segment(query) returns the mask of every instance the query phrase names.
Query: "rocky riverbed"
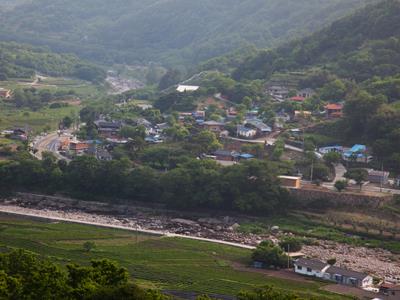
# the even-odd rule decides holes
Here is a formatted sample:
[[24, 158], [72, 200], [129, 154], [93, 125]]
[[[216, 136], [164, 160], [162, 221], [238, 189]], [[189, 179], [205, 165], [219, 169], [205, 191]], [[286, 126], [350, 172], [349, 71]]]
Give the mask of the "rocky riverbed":
[[[0, 211], [22, 214], [61, 218], [73, 221], [118, 226], [122, 226], [130, 229], [155, 231], [161, 234], [179, 234], [187, 236], [217, 240], [249, 246], [256, 246], [262, 241], [268, 239], [278, 242], [279, 235], [260, 235], [243, 233], [238, 230], [240, 226], [240, 220], [228, 216], [219, 218], [181, 218], [178, 213], [156, 214], [150, 211], [137, 209], [134, 213], [111, 215], [101, 213], [85, 212], [81, 210], [64, 208], [62, 209], [32, 206], [14, 199], [3, 202], [0, 206]], [[382, 249], [373, 248], [355, 247], [330, 241], [316, 240], [314, 244], [304, 246], [302, 251], [306, 256], [315, 258], [325, 261], [331, 258], [336, 258], [337, 265], [357, 271], [369, 273], [377, 277], [389, 279], [391, 281], [400, 280], [400, 255], [395, 255]]]

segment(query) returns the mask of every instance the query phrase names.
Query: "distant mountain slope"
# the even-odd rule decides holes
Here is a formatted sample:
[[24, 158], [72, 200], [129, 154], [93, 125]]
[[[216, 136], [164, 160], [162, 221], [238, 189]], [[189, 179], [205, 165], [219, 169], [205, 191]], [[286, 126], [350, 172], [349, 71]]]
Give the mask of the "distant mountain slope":
[[[267, 47], [300, 34], [314, 31], [372, 0], [201, 0], [197, 1], [179, 0], [69, 0], [20, 0], [21, 5], [15, 5], [13, 10], [3, 10], [0, 14], [0, 38], [47, 45], [58, 51], [73, 52], [88, 58], [107, 60], [161, 60], [165, 62], [193, 64], [231, 51], [250, 44], [260, 47]], [[5, 4], [10, 0], [0, 0], [0, 8]]]
[[305, 38], [288, 43], [274, 50], [267, 50], [257, 54], [246, 60], [236, 71], [234, 75], [237, 79], [243, 79], [268, 78], [273, 72], [306, 68], [310, 66], [323, 65], [339, 75], [360, 81], [376, 76], [390, 76], [400, 73], [400, 0], [386, 0], [377, 4], [368, 6], [352, 15], [334, 22], [331, 26]]
[[102, 69], [92, 64], [81, 60], [73, 55], [59, 54], [51, 53], [48, 49], [13, 43], [8, 43], [2, 42], [0, 45], [0, 80], [5, 80], [9, 78], [30, 78], [37, 72], [52, 76], [69, 76], [95, 82], [103, 81], [105, 77], [105, 71]]

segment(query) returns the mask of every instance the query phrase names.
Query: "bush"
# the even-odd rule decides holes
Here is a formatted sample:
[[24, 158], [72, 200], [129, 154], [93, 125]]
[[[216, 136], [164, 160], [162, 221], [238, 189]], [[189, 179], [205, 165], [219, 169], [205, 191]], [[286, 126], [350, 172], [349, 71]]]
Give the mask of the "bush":
[[287, 268], [288, 257], [283, 251], [280, 247], [275, 246], [271, 241], [264, 241], [257, 246], [257, 248], [253, 251], [252, 256], [253, 261], [261, 262], [267, 267], [271, 266], [277, 268]]
[[279, 246], [286, 252], [297, 252], [301, 250], [303, 245], [302, 241], [300, 239], [293, 237], [286, 237], [280, 241]]
[[346, 189], [348, 185], [347, 181], [343, 180], [339, 180], [335, 182], [334, 187], [340, 192]]
[[332, 266], [336, 264], [337, 261], [336, 258], [330, 258], [332, 259], [328, 259], [327, 262], [328, 264]]
[[95, 243], [91, 241], [88, 241], [84, 243], [83, 246], [83, 247], [86, 252], [90, 252], [94, 249], [96, 248], [96, 244]]

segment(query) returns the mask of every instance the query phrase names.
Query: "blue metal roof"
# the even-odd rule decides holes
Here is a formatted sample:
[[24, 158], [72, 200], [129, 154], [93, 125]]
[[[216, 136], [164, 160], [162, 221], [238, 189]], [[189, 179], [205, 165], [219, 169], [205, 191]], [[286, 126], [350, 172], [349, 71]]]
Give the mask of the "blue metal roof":
[[254, 155], [249, 154], [247, 153], [243, 153], [245, 154], [242, 154], [241, 153], [240, 158], [246, 159], [250, 159], [254, 158]]
[[364, 145], [357, 144], [353, 146], [349, 151], [354, 152], [365, 152], [366, 150], [366, 146]]

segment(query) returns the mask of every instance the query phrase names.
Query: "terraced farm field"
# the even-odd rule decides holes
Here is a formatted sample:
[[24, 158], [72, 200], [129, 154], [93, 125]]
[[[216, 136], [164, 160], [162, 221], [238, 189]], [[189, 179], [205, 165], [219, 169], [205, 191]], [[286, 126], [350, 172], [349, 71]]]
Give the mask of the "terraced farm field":
[[[324, 284], [319, 282], [302, 282], [277, 278], [260, 273], [235, 270], [231, 265], [246, 264], [250, 263], [250, 251], [239, 248], [198, 241], [139, 234], [129, 231], [96, 227], [78, 224], [49, 222], [0, 214], [0, 251], [6, 251], [12, 248], [24, 248], [50, 258], [54, 261], [63, 265], [72, 262], [85, 264], [95, 258], [107, 258], [117, 261], [123, 266], [127, 268], [135, 281], [142, 286], [175, 291], [189, 291], [230, 295], [235, 295], [241, 290], [247, 290], [268, 285], [272, 285], [282, 289], [294, 291], [302, 295], [314, 296], [318, 299], [351, 299], [320, 290]], [[92, 251], [86, 251], [82, 245], [88, 241], [94, 242], [96, 246]]]

